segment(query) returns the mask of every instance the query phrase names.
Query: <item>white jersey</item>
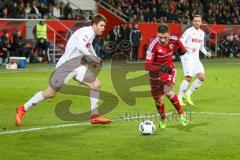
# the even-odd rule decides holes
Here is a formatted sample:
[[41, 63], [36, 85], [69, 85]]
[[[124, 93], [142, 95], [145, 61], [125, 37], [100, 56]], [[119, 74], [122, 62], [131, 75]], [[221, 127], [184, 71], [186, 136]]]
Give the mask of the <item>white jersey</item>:
[[86, 55], [93, 56], [97, 57], [97, 56], [93, 48], [92, 43], [96, 35], [91, 25], [86, 27], [83, 27], [74, 32], [70, 38], [69, 39], [66, 45], [65, 52], [61, 58], [59, 60], [56, 66], [56, 68], [58, 67], [67, 61], [69, 61], [69, 60], [82, 55]]
[[[201, 50], [206, 56], [207, 54], [207, 52], [204, 46], [204, 37], [205, 35], [203, 30], [199, 29], [196, 29], [194, 26], [189, 28], [185, 31], [180, 39], [187, 51], [182, 57], [181, 55], [181, 60], [194, 61], [200, 61], [199, 58], [199, 50]], [[193, 50], [195, 47], [195, 51], [193, 53]]]

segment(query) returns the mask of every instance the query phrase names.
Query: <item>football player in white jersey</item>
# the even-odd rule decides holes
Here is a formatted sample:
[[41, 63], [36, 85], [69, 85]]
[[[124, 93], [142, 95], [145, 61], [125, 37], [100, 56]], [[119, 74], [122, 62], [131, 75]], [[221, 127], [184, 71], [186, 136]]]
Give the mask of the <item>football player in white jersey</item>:
[[47, 89], [43, 91], [38, 92], [27, 102], [24, 105], [18, 106], [16, 116], [16, 125], [21, 126], [23, 118], [28, 109], [33, 106], [46, 99], [54, 97], [58, 91], [58, 90], [62, 88], [70, 78], [74, 78], [75, 80], [84, 84], [89, 87], [90, 92], [91, 112], [91, 124], [106, 124], [112, 121], [109, 119], [105, 119], [100, 117], [98, 113], [98, 104], [100, 93], [99, 94], [100, 86], [100, 82], [92, 72], [84, 65], [82, 63], [83, 57], [87, 62], [91, 62], [94, 67], [98, 67], [101, 62], [101, 58], [97, 56], [92, 46], [92, 42], [96, 35], [101, 35], [105, 29], [106, 24], [107, 20], [103, 15], [99, 14], [93, 17], [91, 26], [83, 27], [74, 32], [68, 41], [65, 49], [65, 53], [63, 55], [59, 60], [53, 73], [50, 78], [49, 85]]
[[[202, 23], [202, 19], [200, 15], [195, 15], [193, 19], [193, 26], [189, 28], [185, 31], [180, 39], [187, 51], [182, 57], [181, 55], [181, 61], [183, 68], [184, 75], [185, 79], [182, 82], [180, 86], [178, 97], [181, 105], [185, 105], [184, 101], [183, 103], [183, 97], [190, 105], [194, 105], [194, 104], [191, 99], [191, 96], [193, 92], [194, 91], [200, 87], [205, 79], [205, 73], [204, 68], [200, 60], [199, 55], [199, 50], [203, 52], [206, 56], [210, 58], [211, 57], [211, 53], [206, 51], [205, 47], [204, 46], [204, 31], [200, 29], [200, 27]], [[192, 80], [193, 76], [196, 76], [197, 79], [193, 82], [189, 88], [188, 87], [189, 84]]]

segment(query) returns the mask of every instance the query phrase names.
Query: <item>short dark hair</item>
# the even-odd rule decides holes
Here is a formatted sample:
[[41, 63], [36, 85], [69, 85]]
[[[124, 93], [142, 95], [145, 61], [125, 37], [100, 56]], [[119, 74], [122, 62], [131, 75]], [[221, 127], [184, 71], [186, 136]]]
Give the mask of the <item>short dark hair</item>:
[[169, 29], [167, 24], [160, 24], [157, 29], [158, 33], [169, 33]]
[[105, 16], [101, 14], [99, 14], [95, 15], [92, 19], [91, 24], [95, 24], [93, 23], [97, 24], [102, 21], [105, 21], [103, 22], [107, 23], [107, 20]]
[[194, 15], [193, 19], [196, 17], [202, 18], [202, 16], [198, 14], [196, 15]]

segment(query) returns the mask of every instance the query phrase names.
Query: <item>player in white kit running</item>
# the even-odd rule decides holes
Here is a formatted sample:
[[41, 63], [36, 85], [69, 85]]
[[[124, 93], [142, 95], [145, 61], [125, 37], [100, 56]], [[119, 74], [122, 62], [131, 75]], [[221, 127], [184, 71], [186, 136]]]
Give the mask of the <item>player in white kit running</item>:
[[19, 126], [22, 124], [23, 117], [28, 109], [33, 106], [46, 99], [54, 97], [60, 88], [61, 88], [65, 85], [70, 78], [74, 78], [75, 80], [84, 84], [89, 87], [90, 91], [91, 113], [91, 123], [94, 124], [99, 124], [97, 123], [104, 124], [112, 121], [109, 119], [105, 119], [100, 117], [98, 113], [98, 104], [100, 93], [99, 94], [100, 86], [100, 82], [92, 72], [85, 66], [82, 63], [83, 58], [89, 62], [95, 67], [99, 66], [101, 62], [101, 58], [97, 56], [93, 48], [92, 43], [96, 35], [101, 35], [105, 29], [106, 24], [107, 20], [103, 15], [99, 14], [93, 17], [91, 26], [83, 27], [74, 32], [68, 41], [65, 49], [65, 53], [63, 55], [59, 60], [57, 64], [54, 72], [50, 78], [49, 85], [47, 89], [43, 91], [38, 92], [26, 103], [24, 105], [18, 106], [16, 116], [16, 125]]
[[[185, 105], [184, 101], [183, 103], [183, 97], [190, 105], [194, 105], [191, 99], [191, 95], [194, 91], [200, 87], [205, 79], [205, 73], [204, 68], [199, 58], [199, 50], [201, 50], [206, 56], [210, 58], [211, 57], [211, 53], [206, 51], [205, 47], [204, 46], [204, 31], [200, 29], [200, 25], [202, 24], [202, 19], [200, 15], [195, 15], [193, 19], [193, 26], [189, 28], [185, 31], [180, 39], [187, 51], [182, 57], [181, 55], [181, 61], [185, 78], [182, 82], [180, 86], [178, 97], [181, 105]], [[188, 86], [191, 81], [193, 76], [196, 76], [197, 79], [194, 81], [188, 89]]]

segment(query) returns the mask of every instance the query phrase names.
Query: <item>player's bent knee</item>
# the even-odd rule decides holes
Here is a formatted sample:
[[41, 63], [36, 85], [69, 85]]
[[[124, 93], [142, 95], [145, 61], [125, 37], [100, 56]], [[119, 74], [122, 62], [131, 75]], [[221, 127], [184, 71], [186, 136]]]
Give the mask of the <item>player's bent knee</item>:
[[159, 106], [163, 105], [165, 103], [162, 101], [156, 101], [156, 105]]
[[203, 82], [205, 79], [206, 78], [198, 78], [199, 80]]
[[201, 81], [204, 81], [205, 79], [205, 74], [200, 74], [198, 76], [197, 74], [197, 78]]
[[173, 91], [173, 86], [171, 85], [165, 85], [164, 88], [164, 93], [168, 98], [172, 98], [175, 94]]
[[189, 82], [191, 82], [192, 78], [191, 76], [185, 76], [185, 80]]
[[155, 98], [155, 102], [157, 106], [160, 106], [164, 104], [164, 99], [162, 98]]
[[174, 97], [175, 93], [172, 91], [168, 91], [170, 92], [166, 92], [165, 94], [168, 98], [172, 99], [170, 98]]
[[56, 94], [56, 92], [46, 91], [43, 92], [43, 97], [46, 99], [53, 98]]
[[205, 76], [202, 76], [198, 77], [199, 80], [203, 82], [205, 80]]
[[56, 94], [54, 93], [48, 93], [44, 95], [44, 98], [47, 99], [55, 97]]

